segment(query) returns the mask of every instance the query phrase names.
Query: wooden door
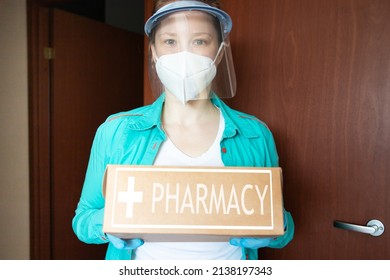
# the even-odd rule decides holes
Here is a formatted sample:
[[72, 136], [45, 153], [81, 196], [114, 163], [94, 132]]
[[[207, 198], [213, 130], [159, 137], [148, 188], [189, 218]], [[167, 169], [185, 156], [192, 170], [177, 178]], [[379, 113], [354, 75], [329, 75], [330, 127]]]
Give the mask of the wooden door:
[[[390, 228], [390, 93], [390, 0], [223, 0], [223, 6], [233, 19], [233, 29], [230, 37], [238, 83], [237, 96], [227, 102], [233, 107], [255, 115], [267, 123], [274, 134], [277, 145], [284, 176], [285, 207], [292, 212], [296, 226], [295, 239], [284, 249], [265, 249], [260, 251], [261, 259], [390, 259], [390, 237], [388, 229], [379, 237], [334, 228], [333, 222], [339, 220], [364, 226], [370, 219], [377, 219]], [[145, 0], [146, 16], [151, 14], [151, 1]], [[151, 100], [150, 93], [145, 86], [145, 100]]]
[[[32, 190], [33, 195], [32, 204], [32, 258], [45, 259], [103, 259], [105, 255], [106, 245], [87, 245], [78, 240], [73, 232], [71, 223], [81, 192], [93, 138], [97, 128], [110, 114], [142, 106], [143, 37], [108, 25], [59, 10], [40, 8], [40, 21], [47, 20], [49, 44], [54, 51], [54, 57], [47, 61], [47, 67], [41, 67], [41, 81], [48, 81], [47, 91], [42, 83], [32, 99], [37, 107], [32, 108], [35, 124], [39, 126], [40, 133], [35, 132], [33, 141], [34, 153], [33, 162], [34, 166]], [[43, 164], [44, 171], [40, 171], [34, 164]], [[45, 37], [42, 33], [45, 29], [41, 28], [40, 36]]]
[[390, 68], [390, 2], [386, 0], [278, 0], [256, 0], [234, 1], [225, 1], [227, 10], [235, 21], [231, 37], [238, 81], [237, 97], [230, 101], [232, 106], [256, 115], [269, 125], [274, 134], [280, 156], [280, 164], [284, 171], [284, 191], [286, 208], [291, 211], [296, 223], [296, 234], [292, 243], [282, 250], [265, 250], [259, 254], [261, 258], [304, 259], [390, 259], [390, 237], [388, 231], [379, 237], [333, 228], [333, 222], [339, 220], [364, 226], [370, 219], [377, 219], [390, 227], [390, 176]]

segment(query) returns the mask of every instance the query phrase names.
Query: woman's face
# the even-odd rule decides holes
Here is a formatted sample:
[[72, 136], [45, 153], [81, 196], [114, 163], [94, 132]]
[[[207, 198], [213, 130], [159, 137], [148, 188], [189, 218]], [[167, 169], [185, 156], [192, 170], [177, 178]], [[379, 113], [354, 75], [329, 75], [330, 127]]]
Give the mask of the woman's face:
[[184, 11], [172, 14], [162, 20], [158, 27], [156, 28], [154, 44], [152, 47], [154, 56], [161, 57], [159, 56], [185, 51], [204, 56], [214, 59], [219, 48], [218, 35], [212, 16], [206, 13], [199, 11]]

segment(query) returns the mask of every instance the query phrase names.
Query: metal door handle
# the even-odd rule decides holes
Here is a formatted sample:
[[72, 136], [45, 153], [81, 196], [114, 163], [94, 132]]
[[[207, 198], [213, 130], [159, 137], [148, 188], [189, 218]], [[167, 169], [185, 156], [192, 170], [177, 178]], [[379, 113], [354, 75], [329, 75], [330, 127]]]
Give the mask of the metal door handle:
[[373, 219], [368, 222], [366, 226], [357, 225], [343, 222], [339, 221], [334, 221], [334, 227], [336, 227], [342, 229], [349, 230], [362, 233], [369, 234], [373, 236], [379, 236], [383, 234], [384, 230], [384, 226], [382, 222], [378, 220]]

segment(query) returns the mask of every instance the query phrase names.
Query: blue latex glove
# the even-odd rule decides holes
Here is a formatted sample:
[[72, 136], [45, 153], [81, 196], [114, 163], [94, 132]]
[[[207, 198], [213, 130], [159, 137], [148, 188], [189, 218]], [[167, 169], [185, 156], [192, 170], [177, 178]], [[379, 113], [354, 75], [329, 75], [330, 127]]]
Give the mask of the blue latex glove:
[[268, 247], [273, 238], [233, 238], [229, 240], [231, 245], [243, 247], [251, 249], [257, 249], [261, 248]]
[[[252, 249], [257, 249], [261, 248], [268, 247], [271, 242], [271, 241], [275, 239], [272, 237], [268, 237], [270, 238], [233, 238], [230, 240], [230, 244], [234, 246], [238, 246], [247, 248]], [[285, 210], [283, 208], [284, 222], [284, 228], [286, 231], [287, 227], [287, 219]]]
[[135, 249], [139, 247], [144, 244], [144, 241], [141, 239], [122, 239], [112, 235], [108, 234], [106, 234], [106, 235], [111, 243], [113, 244], [115, 248], [120, 249], [128, 250], [131, 249]]

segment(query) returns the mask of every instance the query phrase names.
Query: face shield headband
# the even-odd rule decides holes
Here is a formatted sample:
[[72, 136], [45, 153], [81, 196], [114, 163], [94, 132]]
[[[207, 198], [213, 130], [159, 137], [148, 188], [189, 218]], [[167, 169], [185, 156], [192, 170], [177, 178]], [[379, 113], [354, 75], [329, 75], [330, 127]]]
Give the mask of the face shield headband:
[[166, 5], [161, 8], [154, 14], [148, 19], [144, 27], [144, 30], [147, 36], [150, 37], [154, 28], [158, 25], [162, 18], [170, 14], [181, 11], [190, 11], [194, 10], [207, 12], [217, 18], [220, 23], [222, 27], [222, 31], [223, 37], [227, 37], [230, 32], [232, 28], [232, 21], [229, 15], [225, 12], [217, 8], [208, 5], [202, 2], [198, 1], [177, 1]]

